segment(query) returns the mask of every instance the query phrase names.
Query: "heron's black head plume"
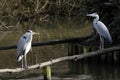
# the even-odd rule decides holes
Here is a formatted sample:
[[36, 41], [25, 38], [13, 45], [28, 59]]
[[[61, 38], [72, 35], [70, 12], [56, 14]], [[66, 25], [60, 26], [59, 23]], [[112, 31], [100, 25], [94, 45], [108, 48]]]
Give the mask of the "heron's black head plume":
[[26, 31], [31, 33], [33, 31], [31, 30]]

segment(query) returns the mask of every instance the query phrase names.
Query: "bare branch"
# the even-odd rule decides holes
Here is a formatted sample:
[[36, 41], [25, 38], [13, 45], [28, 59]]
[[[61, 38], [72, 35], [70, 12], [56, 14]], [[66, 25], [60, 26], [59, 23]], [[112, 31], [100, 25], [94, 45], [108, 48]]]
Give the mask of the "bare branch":
[[41, 68], [45, 66], [51, 65], [62, 61], [71, 60], [81, 59], [89, 57], [98, 55], [107, 54], [112, 51], [115, 51], [120, 50], [120, 46], [115, 46], [117, 47], [105, 48], [107, 49], [98, 50], [96, 51], [83, 54], [75, 55], [71, 56], [67, 56], [54, 59], [52, 59], [48, 61], [44, 62], [40, 64], [36, 64], [34, 65], [28, 66], [28, 69], [21, 68], [9, 69], [0, 69], [0, 73], [4, 73], [9, 72], [13, 73], [16, 72], [21, 72], [27, 70], [36, 69]]

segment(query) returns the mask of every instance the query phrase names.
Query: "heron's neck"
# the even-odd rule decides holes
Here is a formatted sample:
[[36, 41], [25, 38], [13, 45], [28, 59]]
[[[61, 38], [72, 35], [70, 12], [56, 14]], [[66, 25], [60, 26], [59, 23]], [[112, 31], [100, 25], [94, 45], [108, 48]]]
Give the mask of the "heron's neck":
[[95, 17], [93, 21], [93, 24], [98, 22], [99, 20], [99, 16], [97, 17]]
[[97, 21], [99, 20], [99, 16], [97, 16], [97, 18], [96, 16], [94, 20]]

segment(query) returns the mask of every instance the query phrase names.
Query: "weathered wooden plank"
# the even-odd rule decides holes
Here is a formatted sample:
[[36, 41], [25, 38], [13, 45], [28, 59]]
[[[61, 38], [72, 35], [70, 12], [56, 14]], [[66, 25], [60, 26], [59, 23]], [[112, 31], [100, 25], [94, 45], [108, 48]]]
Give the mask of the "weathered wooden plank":
[[38, 68], [42, 68], [42, 67], [50, 65], [63, 61], [68, 60], [72, 60], [81, 59], [89, 57], [98, 55], [107, 54], [108, 52], [120, 50], [120, 46], [115, 46], [117, 47], [104, 48], [106, 49], [98, 50], [96, 51], [83, 54], [75, 55], [71, 56], [67, 56], [55, 59], [52, 59], [46, 62], [44, 62], [42, 63], [29, 66], [28, 65], [28, 69], [21, 68], [9, 69], [0, 69], [0, 73], [11, 72], [21, 72], [25, 70], [29, 70]]

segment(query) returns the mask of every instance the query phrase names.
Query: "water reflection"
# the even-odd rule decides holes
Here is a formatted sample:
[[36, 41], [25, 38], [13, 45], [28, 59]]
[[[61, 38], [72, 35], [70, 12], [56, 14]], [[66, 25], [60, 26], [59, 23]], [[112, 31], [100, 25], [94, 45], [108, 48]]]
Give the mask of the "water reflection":
[[94, 80], [119, 80], [120, 78], [119, 73], [120, 75], [120, 69], [119, 68], [120, 66], [116, 65], [112, 65], [98, 64], [92, 64], [91, 68], [90, 66], [88, 67], [90, 67], [88, 73], [86, 74], [91, 74], [92, 75]]
[[[79, 75], [83, 75], [83, 74], [91, 76], [90, 79], [87, 80], [118, 80], [120, 79], [119, 73], [120, 75], [120, 67], [119, 69], [120, 65], [116, 64], [111, 64], [107, 63], [97, 62], [92, 61], [91, 63], [91, 61], [87, 61], [87, 62], [83, 60], [79, 60], [81, 61], [77, 62], [76, 66], [80, 66], [75, 68], [78, 68], [76, 70], [76, 74]], [[84, 79], [86, 80], [88, 79]]]

